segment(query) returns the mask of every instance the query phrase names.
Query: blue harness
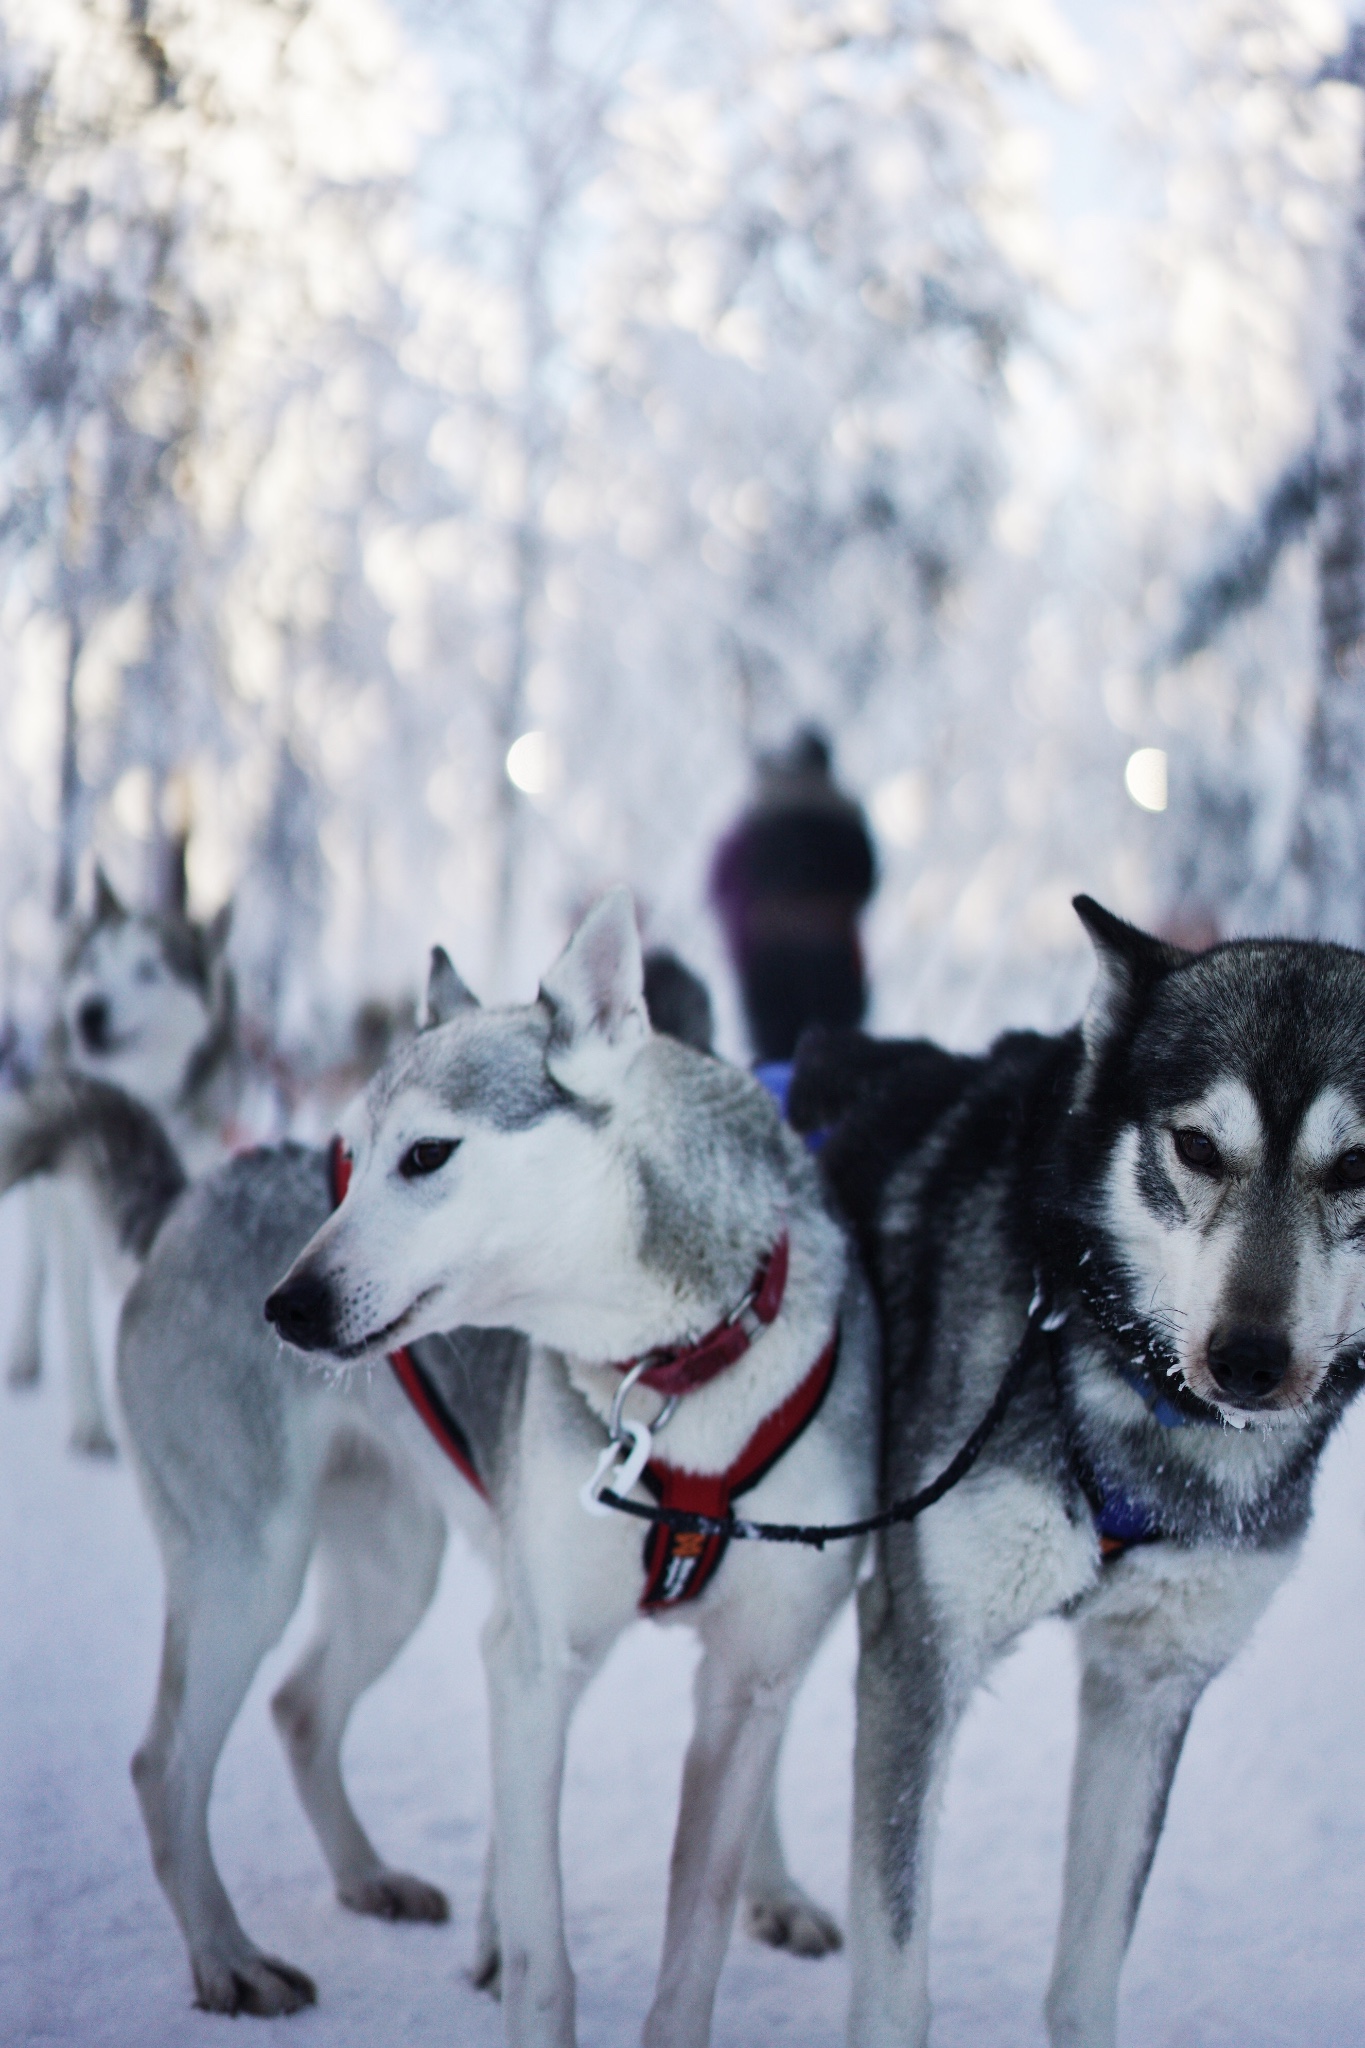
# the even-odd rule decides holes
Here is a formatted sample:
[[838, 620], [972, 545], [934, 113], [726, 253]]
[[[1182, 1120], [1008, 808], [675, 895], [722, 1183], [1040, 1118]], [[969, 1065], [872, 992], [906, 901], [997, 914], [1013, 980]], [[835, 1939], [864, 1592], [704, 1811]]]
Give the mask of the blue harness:
[[[1091, 1505], [1102, 1557], [1107, 1560], [1136, 1545], [1161, 1540], [1163, 1533], [1147, 1505], [1133, 1499], [1096, 1471], [1093, 1479], [1100, 1499]], [[1182, 1411], [1160, 1391], [1136, 1373], [1120, 1368], [1122, 1378], [1142, 1399], [1153, 1419], [1163, 1428], [1218, 1426], [1215, 1415], [1195, 1416]]]
[[[794, 1062], [761, 1062], [753, 1067], [753, 1075], [763, 1086], [774, 1100], [784, 1121], [788, 1114], [788, 1102], [794, 1070]], [[816, 1154], [824, 1147], [828, 1133], [820, 1130], [805, 1134], [805, 1143], [809, 1151]]]

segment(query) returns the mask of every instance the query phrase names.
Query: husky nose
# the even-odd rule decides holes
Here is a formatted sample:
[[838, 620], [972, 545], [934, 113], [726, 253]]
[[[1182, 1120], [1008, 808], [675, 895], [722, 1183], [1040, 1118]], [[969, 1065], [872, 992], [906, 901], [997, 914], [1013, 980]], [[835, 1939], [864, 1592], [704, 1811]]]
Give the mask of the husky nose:
[[330, 1282], [305, 1270], [281, 1285], [266, 1299], [264, 1314], [286, 1341], [302, 1350], [326, 1349], [333, 1331], [334, 1303]]
[[104, 998], [94, 997], [82, 1003], [77, 1013], [77, 1028], [80, 1036], [88, 1051], [98, 1052], [106, 1047], [109, 1036], [109, 1005]]
[[1264, 1331], [1235, 1327], [1225, 1331], [1215, 1331], [1209, 1343], [1208, 1361], [1211, 1373], [1220, 1388], [1235, 1399], [1264, 1399], [1274, 1392], [1288, 1372], [1291, 1356], [1289, 1342], [1281, 1335]]

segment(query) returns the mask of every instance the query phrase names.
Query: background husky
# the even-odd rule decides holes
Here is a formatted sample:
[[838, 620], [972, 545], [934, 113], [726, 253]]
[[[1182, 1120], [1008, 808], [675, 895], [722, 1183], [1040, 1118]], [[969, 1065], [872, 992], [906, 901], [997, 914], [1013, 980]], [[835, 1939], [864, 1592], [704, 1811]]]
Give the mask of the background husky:
[[[291, 2011], [314, 1996], [304, 1973], [256, 1949], [239, 1925], [211, 1857], [206, 1812], [216, 1759], [255, 1669], [296, 1605], [310, 1555], [319, 1565], [318, 1633], [273, 1702], [301, 1796], [347, 1905], [396, 1918], [442, 1918], [446, 1902], [435, 1888], [383, 1864], [346, 1799], [338, 1753], [350, 1709], [414, 1629], [433, 1591], [444, 1540], [443, 1503], [486, 1549], [493, 1539], [489, 1511], [434, 1447], [387, 1371], [325, 1376], [274, 1337], [260, 1311], [267, 1292], [333, 1207], [329, 1163], [324, 1153], [294, 1145], [243, 1155], [189, 1190], [154, 1120], [115, 1091], [69, 1081], [38, 1090], [3, 1150], [5, 1178], [77, 1159], [131, 1250], [153, 1249], [122, 1316], [119, 1377], [130, 1442], [166, 1564], [167, 1613], [162, 1675], [151, 1726], [133, 1767], [158, 1871], [187, 1939], [199, 2003], [224, 2011]], [[554, 1413], [565, 1468], [546, 1501], [565, 1543], [609, 1563], [616, 1606], [569, 1668], [577, 1691], [639, 1598], [640, 1531], [588, 1520], [576, 1498], [604, 1434], [561, 1366], [509, 1332], [464, 1330], [418, 1347], [425, 1370], [437, 1376], [502, 1514], [512, 1511], [528, 1455], [546, 1465], [533, 1416]], [[792, 1282], [791, 1307], [802, 1318], [841, 1281], [842, 1254], [799, 1146], [781, 1132], [761, 1091], [731, 1069], [648, 1038], [635, 1049], [662, 1092], [656, 1113], [678, 1094], [707, 1188], [733, 1186], [717, 1285], [766, 1226], [775, 1193], [790, 1204], [829, 1269]], [[387, 1109], [411, 1100], [416, 1074], [468, 1087], [467, 1112], [498, 1153], [546, 1142], [548, 1119], [565, 1118], [571, 1147], [585, 1122], [584, 1105], [548, 1077], [549, 999], [523, 1012], [462, 1012], [394, 1060], [369, 1097]], [[750, 1927], [765, 1940], [814, 1955], [838, 1943], [838, 1932], [786, 1873], [761, 1754], [755, 1792], [763, 1810], [743, 1880]], [[820, 1429], [867, 1400], [862, 1356], [855, 1351], [791, 1463], [836, 1475], [851, 1455], [820, 1448]], [[675, 1228], [676, 1159], [634, 1131], [625, 1162], [653, 1192], [655, 1226]], [[731, 1556], [695, 1616], [713, 1638], [735, 1629], [744, 1613], [745, 1562]], [[528, 1159], [522, 1207], [550, 1206], [581, 1234], [578, 1211], [549, 1157]], [[814, 1575], [831, 1589], [798, 1606], [789, 1628], [814, 1635], [853, 1567], [847, 1558]], [[759, 1750], [776, 1734], [800, 1669], [782, 1670], [756, 1723]], [[483, 1913], [475, 1974], [491, 1983], [499, 1966], [492, 1902]], [[532, 1085], [539, 1118], [501, 1130]], [[704, 1229], [679, 1250], [683, 1279], [709, 1242]], [[639, 976], [627, 911], [620, 965]], [[714, 1898], [715, 1965], [730, 1915]], [[866, 1346], [867, 1323], [853, 1306], [848, 1341]], [[553, 1263], [556, 1233], [547, 1226], [533, 1252]], [[673, 1331], [684, 1309], [662, 1266]], [[746, 1819], [737, 1802], [727, 1818], [742, 1845]], [[585, 1595], [556, 1629], [581, 1627]], [[740, 1136], [725, 1138], [736, 1099], [742, 1112]], [[868, 1484], [868, 1457], [861, 1445], [851, 1459]]]
[[828, 1149], [829, 1168], [868, 1245], [888, 1327], [886, 1489], [906, 1496], [943, 1465], [982, 1416], [1025, 1329], [1036, 1288], [1062, 1328], [1037, 1331], [1033, 1369], [970, 1476], [919, 1522], [888, 1534], [861, 1600], [852, 1944], [855, 1992], [851, 2037], [861, 2048], [917, 2047], [928, 2038], [926, 1966], [931, 1831], [953, 1731], [974, 1686], [1022, 1629], [1045, 1613], [1064, 1612], [1075, 1624], [1083, 1674], [1062, 1918], [1046, 2013], [1054, 2048], [1112, 2048], [1118, 1979], [1189, 1718], [1203, 1688], [1239, 1646], [1294, 1562], [1324, 1441], [1358, 1387], [1365, 1344], [1365, 957], [1330, 945], [1246, 940], [1194, 957], [1157, 943], [1080, 897], [1076, 905], [1096, 945], [1100, 975], [1083, 1028], [1055, 1039], [1016, 1033], [976, 1061], [928, 1047], [817, 1046], [792, 1100], [797, 1121], [829, 1111], [840, 1081], [853, 1106]]
[[[234, 987], [224, 953], [232, 915], [228, 905], [207, 925], [176, 914], [129, 913], [100, 869], [96, 870], [94, 911], [74, 932], [63, 964], [56, 1051], [62, 1065], [115, 1085], [150, 1105], [165, 1122], [191, 1171], [202, 1171], [224, 1157], [223, 1129], [235, 1106], [237, 1090]], [[77, 1189], [45, 1179], [26, 1190], [26, 1249], [8, 1367], [10, 1385], [31, 1386], [41, 1375], [44, 1289], [53, 1285], [70, 1392], [72, 1448], [88, 1454], [112, 1455], [115, 1447], [101, 1392], [94, 1274], [101, 1265], [112, 1286], [126, 1285], [128, 1275], [111, 1270], [103, 1238]]]

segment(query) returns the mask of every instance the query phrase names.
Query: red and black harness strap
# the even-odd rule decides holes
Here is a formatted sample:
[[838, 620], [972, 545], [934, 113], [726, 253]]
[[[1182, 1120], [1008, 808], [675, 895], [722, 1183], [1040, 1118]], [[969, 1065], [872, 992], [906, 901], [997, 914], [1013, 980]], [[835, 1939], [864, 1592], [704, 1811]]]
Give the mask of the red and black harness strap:
[[[406, 1346], [389, 1355], [389, 1363], [403, 1391], [438, 1445], [473, 1489], [487, 1500], [487, 1489], [477, 1469], [469, 1439], [435, 1380]], [[339, 1138], [333, 1138], [330, 1155], [331, 1193], [334, 1208], [340, 1205], [349, 1184], [352, 1163]]]
[[[733, 1500], [760, 1480], [812, 1419], [828, 1388], [837, 1349], [837, 1332], [798, 1387], [760, 1425], [731, 1466], [721, 1474], [693, 1474], [652, 1457], [640, 1479], [664, 1510], [726, 1520]], [[699, 1340], [651, 1353], [642, 1370], [638, 1358], [620, 1362], [616, 1369], [664, 1397], [668, 1405], [706, 1384], [736, 1363], [778, 1315], [785, 1296], [790, 1260], [789, 1238], [785, 1230], [759, 1263], [743, 1300]], [[641, 1611], [655, 1611], [696, 1599], [712, 1579], [728, 1547], [729, 1537], [658, 1520], [650, 1528], [644, 1544], [645, 1585], [640, 1602]]]
[[640, 1503], [603, 1485], [597, 1496], [603, 1505], [625, 1515], [685, 1532], [736, 1540], [803, 1545], [822, 1551], [828, 1543], [853, 1539], [917, 1519], [963, 1479], [976, 1462], [1032, 1368], [1041, 1336], [1052, 1343], [1067, 1314], [1052, 1311], [1039, 1281], [1030, 1305], [1025, 1329], [999, 1383], [991, 1403], [968, 1438], [936, 1477], [911, 1495], [874, 1514], [843, 1524], [776, 1524], [750, 1521], [729, 1513], [715, 1518], [698, 1510]]
[[[664, 1510], [702, 1516], [721, 1523], [729, 1519], [732, 1502], [757, 1484], [814, 1419], [831, 1384], [837, 1353], [837, 1329], [809, 1372], [786, 1400], [764, 1419], [732, 1465], [724, 1473], [701, 1475], [687, 1472], [653, 1458], [645, 1468], [642, 1481]], [[677, 1527], [660, 1520], [649, 1529], [644, 1548], [646, 1582], [638, 1605], [646, 1613], [678, 1605], [697, 1598], [717, 1571], [731, 1540], [726, 1532]]]

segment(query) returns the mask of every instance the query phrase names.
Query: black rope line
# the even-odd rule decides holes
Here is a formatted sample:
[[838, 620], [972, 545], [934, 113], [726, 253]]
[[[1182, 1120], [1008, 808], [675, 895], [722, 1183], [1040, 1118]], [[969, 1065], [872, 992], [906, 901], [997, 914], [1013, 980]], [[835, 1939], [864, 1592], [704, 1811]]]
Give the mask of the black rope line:
[[732, 1515], [717, 1519], [692, 1510], [672, 1509], [625, 1499], [604, 1487], [597, 1499], [622, 1513], [673, 1529], [738, 1540], [799, 1544], [822, 1550], [827, 1543], [850, 1539], [915, 1519], [955, 1487], [971, 1469], [1020, 1388], [1034, 1359], [1034, 1337], [1046, 1326], [1056, 1327], [1037, 1295], [1026, 1328], [984, 1416], [943, 1471], [913, 1495], [876, 1514], [850, 1523], [833, 1525], [788, 1525], [749, 1521]]

